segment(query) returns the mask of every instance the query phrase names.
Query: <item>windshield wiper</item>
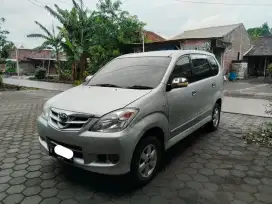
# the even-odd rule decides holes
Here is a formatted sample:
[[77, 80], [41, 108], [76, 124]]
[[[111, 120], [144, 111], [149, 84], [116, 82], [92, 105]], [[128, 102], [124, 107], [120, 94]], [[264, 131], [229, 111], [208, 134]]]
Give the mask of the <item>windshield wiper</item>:
[[119, 88], [121, 87], [113, 84], [95, 84], [90, 86], [95, 86], [108, 87], [112, 87]]
[[153, 87], [145, 86], [139, 85], [136, 85], [128, 87], [125, 88], [132, 89], [153, 89]]

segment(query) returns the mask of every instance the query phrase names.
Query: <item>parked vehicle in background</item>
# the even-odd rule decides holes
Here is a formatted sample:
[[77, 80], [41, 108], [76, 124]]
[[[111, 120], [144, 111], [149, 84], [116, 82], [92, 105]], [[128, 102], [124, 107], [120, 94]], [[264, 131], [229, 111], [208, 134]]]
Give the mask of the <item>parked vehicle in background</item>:
[[218, 128], [222, 103], [224, 78], [223, 71], [212, 53], [193, 50], [182, 51], [162, 51], [123, 55], [110, 62], [84, 84], [64, 92], [50, 99], [44, 106], [42, 114], [38, 119], [39, 140], [42, 146], [50, 155], [73, 165], [98, 173], [116, 175], [130, 173], [134, 181], [140, 184], [145, 184], [157, 173], [163, 152], [205, 124], [212, 132]]

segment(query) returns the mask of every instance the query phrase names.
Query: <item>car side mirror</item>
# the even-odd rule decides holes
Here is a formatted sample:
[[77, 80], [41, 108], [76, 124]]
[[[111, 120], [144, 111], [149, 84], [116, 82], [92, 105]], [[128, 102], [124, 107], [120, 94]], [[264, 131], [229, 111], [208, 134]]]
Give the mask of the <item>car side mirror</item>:
[[172, 81], [171, 87], [172, 89], [181, 88], [187, 87], [189, 84], [188, 80], [185, 78], [182, 77], [178, 78], [174, 78]]
[[85, 82], [89, 81], [89, 80], [94, 76], [90, 75], [85, 78]]

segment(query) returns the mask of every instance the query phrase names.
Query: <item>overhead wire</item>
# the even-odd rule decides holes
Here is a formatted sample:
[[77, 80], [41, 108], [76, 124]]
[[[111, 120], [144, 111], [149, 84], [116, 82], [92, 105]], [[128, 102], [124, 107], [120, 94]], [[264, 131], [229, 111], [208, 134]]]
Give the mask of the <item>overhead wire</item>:
[[174, 1], [186, 3], [199, 4], [204, 4], [215, 5], [232, 6], [261, 6], [263, 7], [268, 6], [272, 6], [272, 4], [260, 3], [256, 4], [250, 3], [226, 3], [222, 2], [210, 1], [199, 1], [183, 0], [176, 0]]
[[27, 1], [30, 2], [32, 4], [37, 6], [41, 8], [45, 8], [44, 7], [38, 4], [37, 1], [34, 0], [34, 2], [30, 0]]

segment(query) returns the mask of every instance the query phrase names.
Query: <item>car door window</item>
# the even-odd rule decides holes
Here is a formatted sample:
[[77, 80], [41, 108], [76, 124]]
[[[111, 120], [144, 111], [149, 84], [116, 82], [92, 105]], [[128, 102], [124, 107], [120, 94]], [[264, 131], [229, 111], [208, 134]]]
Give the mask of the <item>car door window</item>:
[[207, 57], [209, 58], [207, 58], [210, 64], [212, 73], [212, 76], [216, 76], [217, 75], [219, 71], [219, 67], [218, 64], [214, 58], [215, 57], [209, 56]]
[[192, 76], [192, 72], [191, 67], [190, 60], [189, 56], [185, 56], [181, 58], [177, 61], [177, 62], [175, 67], [169, 79], [169, 83], [171, 83], [173, 79], [178, 77], [182, 77], [186, 78], [190, 83]]
[[199, 81], [212, 76], [211, 69], [210, 65], [207, 59], [207, 56], [205, 55], [191, 55], [192, 67], [192, 82], [194, 82]]

